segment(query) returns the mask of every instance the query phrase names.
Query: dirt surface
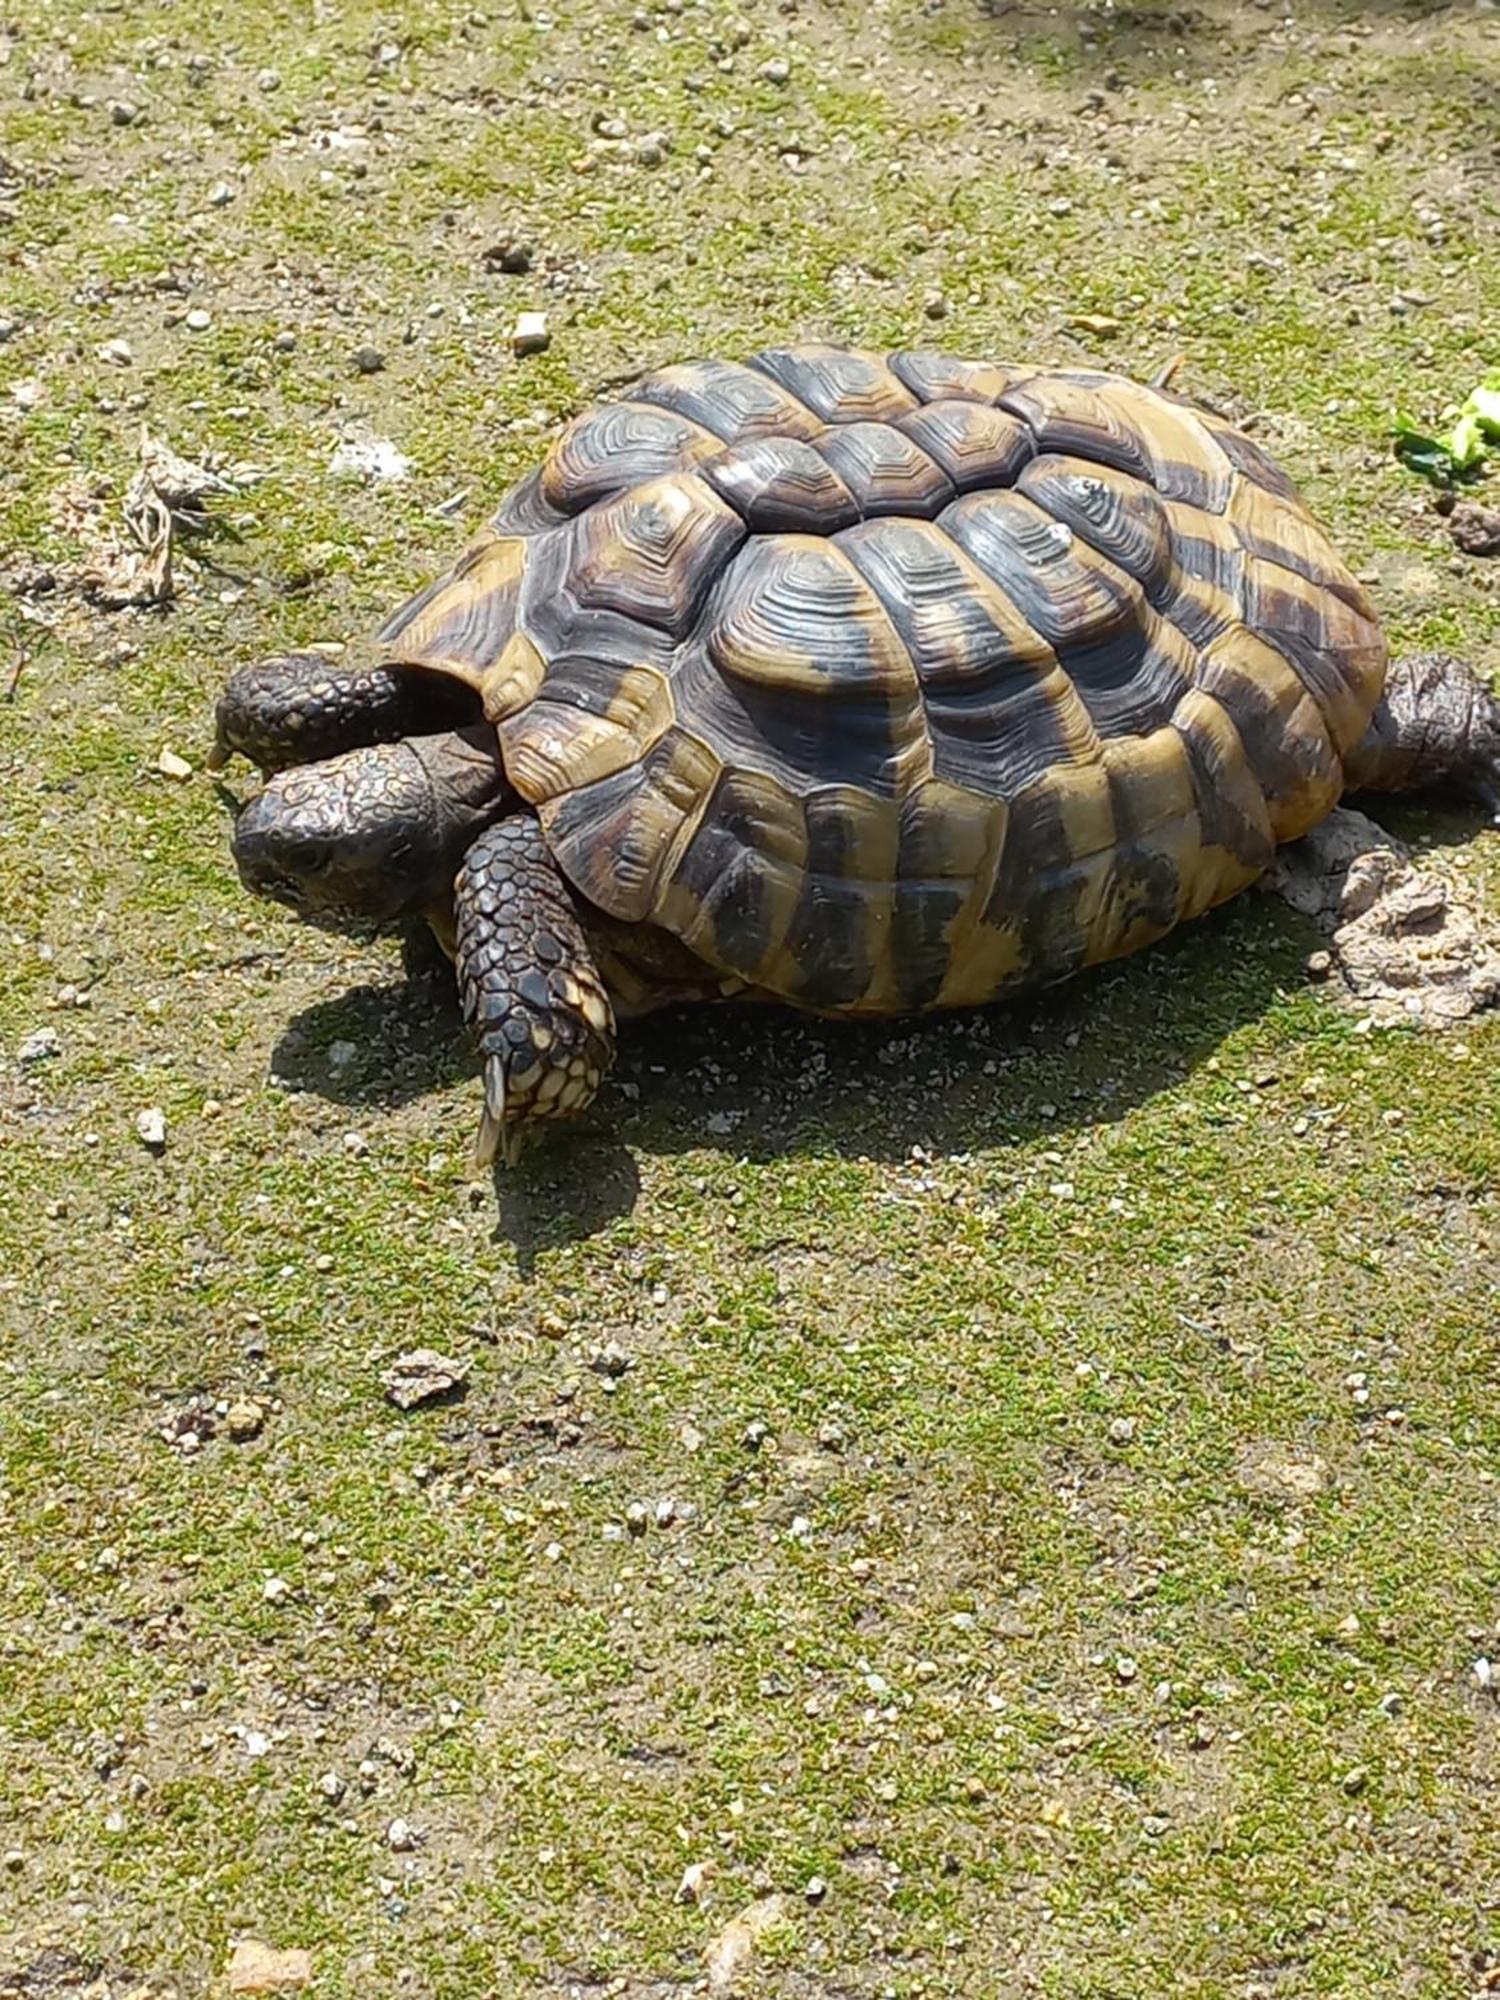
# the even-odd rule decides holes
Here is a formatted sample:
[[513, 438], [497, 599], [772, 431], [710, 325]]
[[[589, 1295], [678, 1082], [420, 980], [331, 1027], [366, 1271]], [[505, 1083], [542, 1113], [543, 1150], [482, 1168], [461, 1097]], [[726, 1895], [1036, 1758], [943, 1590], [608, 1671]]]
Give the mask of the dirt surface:
[[[931, 1997], [1467, 1996], [1500, 1985], [1497, 1523], [1500, 1035], [1482, 1019], [1440, 1037], [1361, 1027], [1305, 974], [1315, 924], [1256, 895], [1138, 959], [1009, 1011], [850, 1033], [769, 1011], [686, 1014], [630, 1030], [619, 1071], [588, 1118], [491, 1186], [465, 1173], [479, 1090], [445, 976], [404, 979], [398, 948], [321, 937], [239, 894], [207, 753], [213, 695], [228, 665], [282, 645], [353, 641], [437, 568], [590, 393], [654, 362], [816, 335], [1180, 373], [1280, 455], [1378, 597], [1398, 644], [1459, 649], [1496, 676], [1500, 565], [1464, 554], [1384, 436], [1394, 402], [1433, 418], [1495, 363], [1500, 27], [1488, 7], [720, 3], [82, 7], [13, 0], [0, 35], [0, 1280], [0, 1993], [116, 1999], [221, 1992], [237, 1939], [312, 1956], [311, 1995]], [[117, 591], [143, 432], [229, 484], [204, 502], [223, 532], [174, 544], [168, 605]], [[1392, 812], [1394, 832], [1481, 911], [1500, 910], [1500, 840], [1462, 807]], [[395, 1410], [382, 1376], [421, 1348], [468, 1371], [464, 1394]], [[517, 357], [519, 316], [542, 312], [550, 344]]]

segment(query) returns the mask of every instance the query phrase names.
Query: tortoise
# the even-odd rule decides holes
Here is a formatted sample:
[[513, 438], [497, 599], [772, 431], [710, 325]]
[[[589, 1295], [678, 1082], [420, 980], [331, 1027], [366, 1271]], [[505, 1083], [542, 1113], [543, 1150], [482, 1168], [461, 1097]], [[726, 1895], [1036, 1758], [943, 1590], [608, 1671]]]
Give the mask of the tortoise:
[[215, 764], [243, 752], [267, 779], [232, 831], [242, 881], [317, 922], [369, 926], [425, 917], [450, 956], [482, 1059], [485, 1101], [477, 1157], [514, 1159], [524, 1133], [588, 1105], [613, 1059], [616, 1019], [687, 999], [770, 998], [827, 1016], [884, 1016], [980, 1005], [1134, 951], [1245, 888], [1350, 790], [1452, 786], [1500, 808], [1500, 707], [1469, 666], [1440, 654], [1391, 663], [1372, 604], [1267, 452], [1211, 409], [1113, 374], [800, 344], [662, 369], [574, 419], [449, 570], [390, 617], [362, 665], [299, 652], [234, 672], [218, 704]]

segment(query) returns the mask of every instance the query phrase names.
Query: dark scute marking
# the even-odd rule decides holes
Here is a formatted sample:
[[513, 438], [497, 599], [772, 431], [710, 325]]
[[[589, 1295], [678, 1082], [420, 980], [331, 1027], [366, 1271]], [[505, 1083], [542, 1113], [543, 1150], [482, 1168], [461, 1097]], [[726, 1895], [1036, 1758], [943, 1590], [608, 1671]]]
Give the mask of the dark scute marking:
[[1035, 452], [1035, 443], [1027, 426], [1011, 414], [979, 402], [950, 399], [934, 402], [900, 420], [898, 428], [922, 447], [947, 476], [957, 492], [1012, 485]]
[[[420, 643], [420, 659], [412, 657], [412, 665], [434, 660], [444, 665], [459, 661], [479, 671], [496, 660], [513, 631], [518, 598], [515, 590], [468, 584], [469, 575], [489, 558], [493, 543], [483, 543], [463, 552], [451, 570], [397, 610], [376, 634], [376, 645], [398, 655], [419, 616], [427, 622]], [[408, 645], [413, 657], [418, 648]]]
[[[1172, 524], [1175, 567], [1156, 606], [1200, 652], [1204, 651], [1237, 615], [1235, 608], [1242, 603], [1244, 556], [1238, 544], [1224, 545], [1210, 537], [1194, 536], [1185, 530], [1181, 516]], [[1204, 597], [1191, 588], [1193, 582], [1206, 584], [1211, 595]], [[1218, 591], [1227, 599], [1227, 607], [1213, 602]]]
[[924, 808], [919, 795], [903, 804], [892, 919], [891, 956], [898, 994], [905, 1010], [920, 1011], [935, 1002], [950, 969], [951, 957], [947, 931], [961, 913], [971, 886], [968, 881], [953, 878], [942, 817]]
[[1240, 795], [1256, 784], [1250, 771], [1228, 770], [1209, 739], [1197, 729], [1182, 729], [1181, 734], [1191, 768], [1204, 847], [1222, 847], [1253, 870], [1268, 866], [1274, 854], [1274, 843], [1264, 825], [1247, 808]]
[[666, 368], [645, 378], [630, 388], [630, 400], [654, 404], [680, 413], [727, 442], [736, 442], [757, 435], [782, 434], [806, 438], [816, 435], [821, 426], [815, 417], [762, 371], [743, 362], [707, 361]]
[[673, 874], [676, 885], [689, 891], [710, 918], [712, 954], [720, 964], [752, 980], [761, 973], [772, 945], [774, 916], [772, 885], [761, 855], [763, 802], [728, 770], [718, 782], [698, 830]]
[[817, 1010], [834, 1011], [850, 1006], [868, 989], [873, 975], [867, 901], [859, 883], [844, 879], [859, 838], [847, 802], [816, 792], [805, 802], [808, 846], [805, 882], [785, 942], [799, 972], [795, 996], [804, 1005]]
[[549, 807], [547, 835], [559, 865], [580, 893], [610, 914], [631, 922], [642, 917], [661, 857], [654, 838], [650, 816], [641, 810], [641, 796], [648, 786], [664, 747], [659, 745], [640, 761], [561, 797]]
[[1153, 488], [1143, 482], [1076, 460], [1049, 453], [1026, 466], [1017, 480], [1017, 490], [1141, 584], [1153, 602], [1171, 577], [1172, 544], [1165, 511]]
[[901, 515], [931, 519], [956, 497], [953, 484], [919, 444], [889, 423], [853, 422], [832, 427], [819, 443], [820, 452], [855, 499], [862, 516]]
[[753, 533], [831, 533], [858, 520], [860, 511], [852, 495], [823, 456], [804, 440], [777, 437], [751, 440], [704, 467], [703, 476], [721, 497], [740, 512]]
[[1267, 491], [1287, 500], [1300, 501], [1298, 489], [1290, 477], [1260, 445], [1230, 425], [1216, 423], [1199, 413], [1228, 459], [1237, 471]]
[[1114, 854], [1114, 912], [1118, 932], [1127, 932], [1143, 917], [1157, 932], [1166, 932], [1176, 921], [1180, 892], [1178, 870], [1171, 856], [1152, 843], [1156, 830], [1142, 824], [1136, 808], [1140, 790], [1127, 773], [1110, 772], [1110, 798], [1117, 839]]
[[763, 770], [793, 795], [839, 783], [860, 786], [886, 797], [894, 794], [892, 730], [895, 718], [892, 703], [879, 690], [845, 686], [826, 697], [790, 692], [724, 675], [702, 649], [692, 644], [681, 655], [674, 680], [674, 701], [684, 724], [724, 762]]
[[[1020, 653], [975, 585], [973, 576], [941, 529], [909, 521], [883, 520], [844, 533], [837, 542], [878, 596], [911, 658], [921, 689], [937, 776], [987, 796], [1012, 797], [1053, 765], [1070, 760], [1070, 753], [1054, 704], [1042, 685], [1037, 660]], [[1037, 647], [1047, 667], [1052, 657]]]
[[1305, 724], [1291, 731], [1270, 688], [1252, 672], [1238, 666], [1231, 655], [1211, 661], [1202, 685], [1229, 712], [1244, 746], [1246, 761], [1271, 807], [1303, 795], [1308, 788], [1319, 789], [1334, 781], [1336, 760], [1329, 739], [1320, 729], [1315, 735]]
[[1065, 978], [1081, 967], [1087, 944], [1076, 918], [1078, 897], [1087, 864], [1073, 859], [1057, 795], [1044, 780], [1014, 801], [999, 869], [983, 918], [994, 928], [1019, 927], [1024, 976], [1028, 983], [1046, 984]]
[[889, 355], [888, 366], [907, 389], [924, 403], [951, 398], [990, 405], [1026, 371], [1015, 367], [948, 355], [934, 350], [904, 350]]
[[543, 493], [541, 467], [525, 475], [503, 498], [489, 525], [497, 535], [533, 535], [557, 526], [568, 517], [550, 504]]
[[[1247, 566], [1245, 623], [1291, 662], [1321, 711], [1337, 744], [1343, 732], [1339, 725], [1349, 717], [1367, 660], [1351, 658], [1344, 649], [1333, 647], [1327, 621], [1319, 606], [1318, 597], [1295, 573], [1258, 559]], [[1370, 625], [1369, 651], [1376, 652], [1382, 647], [1377, 627]]]
[[763, 350], [750, 358], [750, 365], [783, 386], [796, 399], [826, 423], [893, 420], [915, 408], [914, 397], [891, 372], [881, 357], [864, 351], [812, 344]]

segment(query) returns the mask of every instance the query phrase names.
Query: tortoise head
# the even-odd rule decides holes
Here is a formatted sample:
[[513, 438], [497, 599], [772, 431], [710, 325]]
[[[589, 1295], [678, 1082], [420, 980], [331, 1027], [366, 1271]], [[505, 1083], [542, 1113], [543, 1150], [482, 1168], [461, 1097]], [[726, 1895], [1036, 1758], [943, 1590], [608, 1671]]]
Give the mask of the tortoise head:
[[240, 877], [249, 890], [287, 905], [309, 920], [337, 928], [380, 926], [445, 904], [464, 854], [476, 836], [515, 802], [505, 781], [494, 728], [484, 727], [359, 748], [334, 758], [281, 771], [239, 812], [231, 844]]

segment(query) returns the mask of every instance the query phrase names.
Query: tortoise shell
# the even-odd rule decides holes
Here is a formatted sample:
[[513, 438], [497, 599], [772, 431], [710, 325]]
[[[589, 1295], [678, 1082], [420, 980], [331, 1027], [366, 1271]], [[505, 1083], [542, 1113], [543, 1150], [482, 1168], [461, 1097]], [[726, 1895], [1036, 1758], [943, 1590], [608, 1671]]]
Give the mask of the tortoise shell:
[[449, 572], [395, 615], [379, 636], [388, 659], [454, 675], [480, 692], [513, 785], [537, 810], [555, 858], [580, 895], [618, 921], [663, 926], [721, 974], [818, 1011], [879, 1014], [974, 1003], [1132, 951], [1234, 893], [1331, 809], [1383, 686], [1387, 652], [1371, 606], [1275, 463], [1233, 427], [1187, 402], [1107, 374], [995, 365], [934, 354], [800, 346], [664, 369], [576, 419]]

